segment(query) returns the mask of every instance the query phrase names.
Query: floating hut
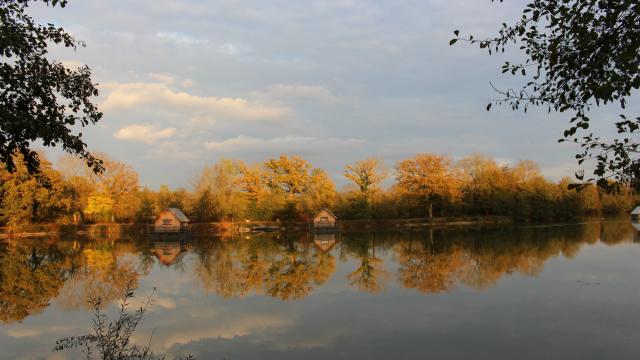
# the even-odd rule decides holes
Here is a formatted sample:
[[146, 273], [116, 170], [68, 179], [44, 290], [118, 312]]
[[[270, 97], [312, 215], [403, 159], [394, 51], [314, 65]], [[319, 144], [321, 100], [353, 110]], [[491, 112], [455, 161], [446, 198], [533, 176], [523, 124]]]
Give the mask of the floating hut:
[[636, 222], [640, 222], [640, 206], [637, 206], [636, 208], [631, 211], [631, 217], [632, 221]]
[[320, 210], [313, 219], [313, 225], [314, 229], [337, 229], [337, 218], [332, 212], [325, 208]]
[[171, 233], [184, 232], [189, 229], [189, 220], [186, 216], [180, 209], [176, 208], [167, 208], [160, 212], [154, 221], [153, 230], [157, 233]]

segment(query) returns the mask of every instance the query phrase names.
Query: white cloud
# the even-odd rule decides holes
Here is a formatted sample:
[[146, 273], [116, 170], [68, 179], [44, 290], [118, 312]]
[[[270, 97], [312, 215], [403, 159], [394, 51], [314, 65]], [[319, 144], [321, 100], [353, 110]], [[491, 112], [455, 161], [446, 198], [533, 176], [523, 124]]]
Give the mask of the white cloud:
[[258, 138], [247, 136], [239, 136], [218, 142], [209, 142], [205, 143], [205, 147], [210, 150], [220, 153], [236, 153], [259, 152], [268, 154], [285, 153], [294, 155], [299, 154], [315, 154], [325, 152], [343, 151], [356, 148], [363, 145], [365, 141], [361, 139], [320, 138], [318, 137], [290, 136], [267, 139]]
[[183, 87], [192, 87], [198, 84], [197, 83], [195, 80], [188, 78], [186, 79], [185, 79], [179, 84]]
[[[224, 316], [216, 314], [205, 319], [200, 316], [189, 323], [189, 326], [185, 328], [178, 327], [185, 324], [171, 324], [176, 326], [171, 327], [167, 326], [165, 331], [156, 333], [154, 337], [157, 342], [162, 344], [163, 348], [167, 350], [178, 344], [186, 344], [205, 339], [232, 339], [237, 337], [250, 335], [262, 332], [271, 331], [276, 331], [291, 326], [293, 321], [278, 315], [238, 315], [231, 322]], [[145, 339], [141, 335], [140, 338]]]
[[164, 84], [170, 85], [174, 83], [175, 83], [175, 79], [172, 75], [168, 74], [158, 73], [149, 73], [149, 77], [153, 80]]
[[173, 43], [184, 46], [201, 45], [207, 43], [208, 41], [188, 34], [177, 32], [156, 32], [155, 37], [165, 42]]
[[237, 43], [228, 42], [223, 44], [219, 47], [219, 51], [224, 54], [232, 56], [247, 54], [252, 52], [252, 48], [249, 44]]
[[334, 94], [326, 87], [318, 85], [306, 85], [284, 84], [276, 84], [268, 87], [267, 91], [261, 94], [268, 98], [274, 98], [286, 100], [295, 100], [308, 99], [310, 100], [333, 104], [342, 102], [344, 99]]
[[190, 151], [183, 146], [184, 144], [174, 141], [165, 141], [158, 144], [154, 147], [154, 151], [150, 154], [152, 158], [161, 159], [188, 160], [192, 160], [197, 159], [200, 152], [194, 152]]
[[152, 125], [131, 125], [119, 129], [114, 135], [115, 138], [133, 142], [143, 142], [148, 144], [152, 144], [161, 139], [171, 138], [175, 133], [175, 128], [156, 129], [156, 126]]
[[281, 119], [290, 115], [291, 109], [281, 106], [273, 106], [254, 103], [242, 98], [219, 97], [193, 95], [183, 91], [174, 91], [165, 83], [105, 83], [102, 87], [108, 94], [106, 98], [101, 105], [101, 109], [108, 111], [137, 108], [143, 105], [150, 105], [154, 108], [165, 107], [176, 107], [209, 113], [213, 111], [221, 116], [252, 120]]

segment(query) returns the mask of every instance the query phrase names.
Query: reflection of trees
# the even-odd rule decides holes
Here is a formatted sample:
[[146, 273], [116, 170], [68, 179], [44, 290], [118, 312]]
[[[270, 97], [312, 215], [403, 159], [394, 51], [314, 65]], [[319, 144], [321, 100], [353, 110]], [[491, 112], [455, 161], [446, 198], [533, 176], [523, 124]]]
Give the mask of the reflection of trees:
[[335, 272], [336, 264], [336, 259], [332, 254], [328, 252], [316, 251], [313, 256], [312, 260], [313, 268], [312, 266], [313, 272], [312, 277], [315, 284], [320, 285], [324, 284], [330, 279], [331, 275]]
[[343, 248], [352, 256], [357, 258], [360, 262], [358, 267], [352, 272], [347, 275], [349, 286], [354, 287], [361, 291], [365, 291], [371, 293], [376, 293], [382, 290], [389, 276], [388, 271], [384, 268], [384, 264], [382, 259], [376, 257], [376, 247], [375, 238], [366, 239], [357, 238], [346, 238], [343, 244]]
[[398, 243], [396, 248], [398, 261], [400, 265], [398, 272], [402, 285], [408, 288], [415, 288], [423, 292], [440, 292], [450, 290], [454, 285], [456, 280], [466, 269], [469, 264], [467, 260], [467, 255], [460, 247], [453, 244], [445, 244], [450, 246], [446, 246], [441, 248], [437, 248], [428, 244], [424, 241], [410, 241]]
[[[358, 290], [374, 293], [382, 289], [389, 277], [384, 261], [394, 260], [398, 266], [396, 276], [402, 286], [427, 293], [449, 291], [459, 284], [480, 288], [491, 286], [502, 278], [515, 273], [534, 276], [543, 270], [545, 262], [555, 256], [574, 257], [585, 244], [594, 244], [600, 239], [608, 245], [630, 240], [635, 234], [627, 222], [594, 222], [586, 225], [557, 227], [501, 228], [488, 231], [477, 229], [435, 230], [431, 233], [343, 234], [340, 242], [325, 252], [305, 235], [295, 238], [284, 234], [284, 240], [271, 233], [246, 239], [203, 239], [195, 242], [196, 262], [185, 261], [186, 271], [192, 272], [204, 290], [225, 297], [243, 297], [251, 293], [268, 295], [282, 299], [297, 299], [307, 296], [317, 287], [327, 283], [336, 270], [336, 253], [343, 260], [352, 259], [356, 261], [353, 271], [347, 275], [348, 285]], [[149, 246], [125, 241], [58, 241], [52, 245], [37, 241], [23, 240], [0, 249], [0, 322], [18, 321], [47, 307], [53, 298], [64, 308], [69, 309], [87, 306], [86, 300], [89, 295], [101, 296], [107, 304], [119, 295], [129, 281], [137, 282], [140, 272], [147, 274], [158, 264]]]
[[[0, 254], [0, 320], [7, 322], [18, 321], [33, 313], [46, 308], [53, 297], [65, 309], [86, 307], [89, 295], [101, 297], [105, 304], [120, 296], [129, 281], [137, 282], [138, 275], [135, 270], [133, 261], [127, 261], [117, 256], [118, 252], [111, 244], [98, 247], [85, 243], [62, 241], [49, 244], [39, 241], [23, 240], [5, 248]], [[120, 251], [129, 252], [133, 249], [124, 249], [120, 246]]]
[[399, 266], [398, 273], [399, 279], [403, 286], [425, 292], [440, 292], [452, 290], [458, 282], [478, 288], [490, 286], [506, 275], [517, 273], [534, 277], [543, 270], [544, 264], [549, 258], [560, 255], [570, 258], [576, 255], [583, 244], [595, 242], [600, 234], [607, 234], [610, 243], [616, 243], [630, 238], [629, 232], [616, 230], [620, 224], [613, 222], [603, 222], [578, 226], [513, 228], [487, 232], [474, 230], [469, 231], [459, 230], [435, 231], [435, 235], [427, 236], [427, 240], [423, 239], [417, 234], [409, 234], [395, 242], [394, 249]]
[[240, 297], [245, 295], [247, 291], [246, 283], [242, 278], [242, 268], [236, 254], [244, 245], [240, 242], [232, 242], [210, 241], [204, 241], [196, 246], [195, 250], [198, 255], [198, 261], [195, 266], [194, 273], [197, 279], [199, 279], [205, 291], [210, 292], [226, 297]]
[[264, 293], [283, 299], [296, 299], [306, 296], [314, 286], [324, 284], [335, 270], [335, 258], [330, 254], [310, 249], [306, 241], [297, 239], [278, 240], [268, 235], [249, 239], [222, 241], [204, 241], [195, 248], [199, 258], [194, 271], [196, 278], [202, 283], [204, 290], [226, 297], [242, 297], [250, 293]]
[[623, 241], [627, 241], [633, 238], [633, 234], [637, 231], [633, 227], [630, 222], [625, 220], [626, 221], [617, 221], [615, 226], [602, 226], [600, 236], [600, 240], [604, 243], [608, 245], [614, 245], [619, 243]]
[[265, 280], [265, 286], [267, 293], [274, 297], [280, 298], [284, 300], [302, 298], [309, 294], [314, 285], [322, 285], [329, 279], [331, 274], [335, 271], [335, 258], [329, 253], [324, 253], [314, 248], [309, 246], [308, 240], [296, 241], [290, 239], [285, 242], [285, 247], [281, 247], [279, 252], [269, 262]]
[[284, 300], [301, 298], [307, 295], [311, 289], [311, 273], [306, 259], [297, 253], [288, 253], [270, 263], [266, 278], [265, 284], [268, 292], [271, 296], [280, 298]]
[[40, 311], [49, 305], [49, 301], [57, 295], [64, 282], [70, 267], [69, 261], [69, 252], [61, 251], [54, 246], [48, 246], [40, 242], [25, 241], [18, 244], [9, 246], [0, 253], [0, 320], [8, 323], [21, 320], [33, 313]]
[[91, 308], [91, 306], [87, 301], [90, 296], [99, 297], [105, 305], [119, 298], [130, 281], [136, 287], [139, 275], [132, 257], [128, 259], [124, 256], [118, 256], [118, 249], [111, 246], [92, 246], [86, 243], [74, 260], [74, 271], [66, 282], [57, 301], [60, 306], [66, 309]]
[[[464, 229], [435, 230], [428, 233], [358, 234], [343, 234], [340, 245], [333, 248], [343, 261], [351, 257], [357, 261], [355, 269], [347, 275], [348, 285], [359, 290], [374, 293], [380, 291], [389, 277], [384, 262], [389, 251], [398, 265], [397, 276], [400, 285], [427, 293], [451, 291], [459, 284], [480, 288], [490, 286], [506, 275], [517, 273], [533, 277], [543, 270], [544, 263], [553, 256], [574, 257], [584, 244], [597, 242], [600, 234], [605, 233], [613, 244], [629, 237], [627, 232], [603, 229], [620, 225], [615, 223], [590, 223], [586, 225], [551, 227], [518, 227], [489, 230]], [[195, 274], [206, 290], [225, 297], [243, 297], [250, 293], [262, 293], [283, 299], [298, 299], [308, 295], [315, 287], [326, 283], [335, 271], [336, 259], [331, 251], [324, 251], [305, 237], [298, 239], [276, 239], [270, 234], [241, 240], [235, 239], [224, 241], [204, 241], [195, 248], [200, 260], [196, 265]]]

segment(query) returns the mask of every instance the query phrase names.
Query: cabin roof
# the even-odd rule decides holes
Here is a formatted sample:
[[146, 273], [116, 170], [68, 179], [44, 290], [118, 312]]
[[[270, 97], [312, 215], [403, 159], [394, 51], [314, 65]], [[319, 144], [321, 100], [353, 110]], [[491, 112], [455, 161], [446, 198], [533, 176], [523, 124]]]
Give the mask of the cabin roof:
[[330, 211], [329, 209], [325, 208], [321, 209], [316, 215], [316, 217], [322, 213], [323, 211], [326, 212], [334, 218], [337, 219], [337, 216]]
[[180, 222], [189, 222], [189, 220], [183, 212], [178, 208], [168, 208], [164, 210], [171, 212]]
[[640, 215], [640, 206], [635, 207], [632, 211], [631, 214], [636, 215]]

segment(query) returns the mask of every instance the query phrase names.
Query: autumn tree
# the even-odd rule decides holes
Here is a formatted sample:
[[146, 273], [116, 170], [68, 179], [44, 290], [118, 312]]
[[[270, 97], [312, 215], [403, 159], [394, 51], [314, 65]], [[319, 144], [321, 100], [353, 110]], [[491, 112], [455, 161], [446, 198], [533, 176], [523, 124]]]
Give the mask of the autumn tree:
[[497, 206], [500, 206], [498, 197], [499, 193], [503, 191], [501, 187], [504, 177], [504, 168], [498, 165], [494, 160], [480, 154], [473, 154], [462, 159], [458, 162], [458, 166], [461, 172], [463, 182], [462, 187], [463, 192], [466, 201], [471, 210], [487, 214], [495, 212]]
[[251, 203], [258, 203], [263, 196], [265, 192], [264, 185], [264, 178], [262, 170], [259, 164], [252, 166], [246, 166], [242, 168], [242, 177], [240, 181], [242, 190], [247, 198]]
[[363, 195], [368, 198], [372, 193], [376, 191], [382, 182], [387, 177], [387, 173], [381, 160], [376, 158], [366, 158], [368, 159], [361, 160], [352, 165], [347, 165], [345, 168], [344, 176], [355, 184]]
[[242, 189], [243, 170], [247, 167], [241, 160], [222, 159], [214, 165], [205, 168], [199, 176], [195, 179], [194, 184], [195, 200], [200, 211], [211, 211], [211, 214], [202, 214], [201, 216], [205, 218], [213, 217], [220, 219], [228, 215], [237, 217], [244, 213], [245, 207], [243, 196], [241, 193]]
[[145, 186], [141, 191], [138, 192], [138, 199], [139, 206], [136, 212], [136, 221], [144, 223], [147, 223], [153, 219], [155, 215], [159, 212], [159, 208], [156, 200], [157, 200], [154, 192]]
[[76, 224], [82, 220], [82, 215], [87, 205], [88, 199], [94, 192], [96, 187], [96, 180], [95, 173], [88, 167], [84, 161], [70, 154], [65, 154], [56, 161], [56, 168], [60, 173], [64, 181], [65, 189], [65, 196], [69, 198], [72, 222]]
[[11, 226], [17, 226], [43, 220], [50, 220], [60, 213], [64, 213], [69, 209], [70, 203], [64, 196], [64, 187], [62, 179], [58, 172], [53, 169], [43, 154], [39, 156], [40, 162], [40, 172], [31, 174], [21, 158], [21, 155], [17, 155], [13, 172], [8, 171], [6, 167], [0, 165], [0, 221]]
[[316, 168], [312, 170], [309, 181], [307, 192], [310, 202], [309, 210], [314, 212], [323, 208], [331, 208], [335, 202], [336, 192], [334, 183], [324, 170]]
[[114, 208], [114, 201], [110, 195], [97, 193], [88, 197], [86, 206], [84, 210], [84, 214], [91, 218], [92, 220], [97, 221], [108, 222], [113, 220]]
[[84, 213], [86, 209], [93, 207], [88, 204], [91, 198], [95, 206], [97, 202], [103, 204], [110, 203], [110, 214], [114, 221], [130, 221], [135, 219], [140, 206], [140, 199], [138, 195], [139, 187], [138, 174], [130, 164], [112, 159], [105, 154], [97, 153], [96, 157], [100, 159], [103, 169], [101, 173], [96, 173], [83, 162], [72, 156], [64, 156], [60, 158], [57, 165], [64, 177], [69, 196], [73, 204], [72, 208], [74, 212], [79, 210]]
[[268, 160], [265, 164], [265, 173], [267, 184], [272, 190], [282, 192], [286, 194], [290, 200], [307, 190], [311, 175], [312, 166], [308, 162], [301, 158], [296, 156], [290, 157], [282, 155], [278, 158]]
[[418, 154], [412, 158], [400, 161], [397, 166], [397, 178], [398, 186], [409, 194], [412, 195], [422, 196], [425, 200], [427, 205], [429, 218], [433, 216], [433, 202], [451, 201], [457, 199], [460, 195], [460, 181], [458, 172], [454, 169], [451, 159], [445, 156], [430, 154]]
[[241, 191], [246, 200], [248, 208], [248, 215], [253, 216], [258, 216], [264, 210], [265, 200], [267, 196], [267, 191], [263, 169], [259, 164], [257, 164], [250, 166], [245, 166], [242, 170], [242, 175], [240, 181], [240, 185]]
[[137, 194], [139, 189], [138, 174], [129, 164], [111, 159], [104, 155], [100, 155], [104, 166], [104, 171], [97, 175], [98, 183], [98, 187], [102, 193], [107, 194], [113, 199], [113, 213], [116, 219], [123, 220], [130, 220], [134, 218], [139, 205]]

